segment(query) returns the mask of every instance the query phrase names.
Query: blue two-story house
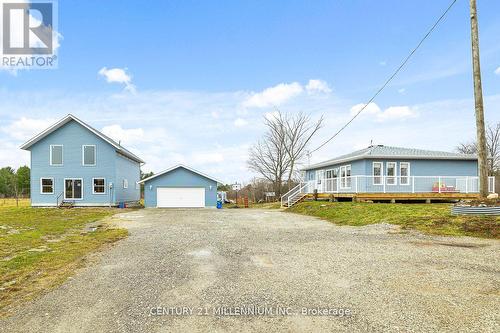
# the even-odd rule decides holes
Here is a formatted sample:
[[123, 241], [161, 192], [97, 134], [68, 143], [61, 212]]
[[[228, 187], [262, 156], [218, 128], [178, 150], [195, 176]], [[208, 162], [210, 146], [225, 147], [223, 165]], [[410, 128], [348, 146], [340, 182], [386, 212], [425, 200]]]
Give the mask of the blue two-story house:
[[22, 145], [21, 149], [31, 151], [31, 206], [60, 206], [63, 202], [78, 206], [115, 206], [122, 202], [136, 202], [140, 200], [140, 188], [138, 183], [140, 179], [140, 167], [144, 161], [112, 139], [72, 115], [68, 115]]

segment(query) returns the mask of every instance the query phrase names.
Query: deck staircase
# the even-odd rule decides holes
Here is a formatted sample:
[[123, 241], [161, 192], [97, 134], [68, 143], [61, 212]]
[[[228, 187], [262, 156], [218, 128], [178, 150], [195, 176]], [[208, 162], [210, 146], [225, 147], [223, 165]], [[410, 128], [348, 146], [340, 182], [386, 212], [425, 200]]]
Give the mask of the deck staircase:
[[283, 208], [287, 208], [291, 207], [305, 198], [307, 194], [307, 190], [308, 184], [307, 182], [305, 183], [300, 183], [282, 196], [281, 199], [281, 207]]
[[64, 200], [63, 196], [64, 192], [62, 192], [57, 196], [56, 201], [56, 206], [59, 208], [70, 208], [74, 207], [74, 201]]

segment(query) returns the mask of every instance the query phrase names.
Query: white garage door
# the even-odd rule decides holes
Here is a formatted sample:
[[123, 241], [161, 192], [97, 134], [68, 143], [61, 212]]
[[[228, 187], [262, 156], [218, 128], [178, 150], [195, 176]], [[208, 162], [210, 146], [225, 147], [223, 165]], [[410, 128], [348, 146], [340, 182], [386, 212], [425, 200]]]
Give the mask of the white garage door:
[[181, 208], [204, 207], [205, 205], [205, 188], [157, 188], [157, 207], [172, 208]]

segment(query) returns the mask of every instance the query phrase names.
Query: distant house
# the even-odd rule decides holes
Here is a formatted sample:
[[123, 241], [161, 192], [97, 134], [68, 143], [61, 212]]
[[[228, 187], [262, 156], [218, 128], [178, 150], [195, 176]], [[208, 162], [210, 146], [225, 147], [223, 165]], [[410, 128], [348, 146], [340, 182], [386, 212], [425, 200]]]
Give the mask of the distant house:
[[21, 146], [21, 149], [31, 151], [31, 206], [57, 206], [63, 203], [78, 206], [100, 206], [117, 205], [121, 202], [137, 202], [140, 198], [140, 188], [138, 184], [140, 177], [140, 166], [144, 161], [107, 136], [72, 115], [68, 115]]
[[[294, 203], [308, 193], [333, 194], [338, 197], [351, 197], [411, 199], [421, 197], [431, 198], [440, 197], [465, 197], [465, 194], [477, 194], [479, 190], [478, 167], [477, 156], [418, 149], [373, 145], [361, 150], [319, 163], [311, 165], [303, 169], [303, 182], [297, 188], [284, 195], [285, 205]], [[494, 192], [494, 178], [490, 176], [489, 183], [490, 192]]]
[[174, 208], [192, 208], [215, 207], [217, 203], [217, 185], [221, 182], [212, 177], [185, 165], [179, 164], [143, 180], [139, 182], [144, 184], [144, 197], [145, 207]]

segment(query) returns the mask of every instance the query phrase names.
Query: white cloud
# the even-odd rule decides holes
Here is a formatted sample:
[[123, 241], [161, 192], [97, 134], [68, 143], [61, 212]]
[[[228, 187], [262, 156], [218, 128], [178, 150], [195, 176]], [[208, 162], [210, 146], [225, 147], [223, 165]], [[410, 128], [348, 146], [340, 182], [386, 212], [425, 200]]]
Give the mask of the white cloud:
[[51, 118], [47, 119], [38, 119], [25, 117], [21, 117], [20, 119], [13, 121], [10, 125], [1, 127], [1, 130], [5, 133], [12, 138], [17, 140], [26, 141], [30, 139], [37, 134], [48, 128], [48, 127], [56, 122], [56, 120]]
[[[408, 106], [393, 106], [383, 110], [375, 103], [371, 102], [362, 112], [360, 115], [369, 116], [373, 119], [380, 122], [392, 120], [400, 120], [404, 119], [417, 117], [418, 113], [414, 110]], [[353, 106], [350, 111], [351, 115], [353, 116], [361, 110], [365, 104], [361, 103]]]
[[405, 94], [406, 93], [406, 89], [404, 88], [400, 88], [399, 90], [398, 88], [398, 93], [401, 94]]
[[327, 82], [322, 80], [316, 79], [311, 79], [306, 86], [306, 88], [307, 92], [311, 94], [318, 93], [330, 93], [332, 90], [329, 86]]
[[211, 115], [214, 119], [218, 119], [220, 116], [218, 112], [217, 111], [213, 111], [212, 110]]
[[281, 83], [273, 87], [268, 88], [259, 93], [255, 93], [244, 101], [242, 105], [249, 108], [263, 108], [273, 106], [277, 106], [281, 104], [302, 93], [304, 89], [297, 81], [292, 83]]
[[500, 75], [500, 67], [499, 67], [493, 72], [497, 75]]
[[238, 118], [234, 121], [234, 125], [237, 127], [242, 127], [247, 125], [248, 123], [245, 119], [239, 118]]
[[386, 66], [387, 64], [387, 62], [385, 61], [380, 61], [379, 64], [381, 66]]
[[132, 79], [131, 75], [127, 73], [127, 68], [121, 69], [123, 68], [113, 68], [109, 69], [104, 67], [99, 70], [98, 74], [106, 78], [107, 83], [117, 83], [125, 85], [125, 89], [131, 92], [135, 92], [135, 87], [132, 83]]
[[[381, 111], [380, 107], [376, 104], [376, 103], [372, 102], [366, 106], [362, 112], [362, 114], [366, 114], [375, 115], [380, 113]], [[353, 106], [350, 111], [351, 115], [353, 116], [359, 112], [365, 105], [364, 103], [360, 103]]]
[[108, 136], [114, 140], [121, 143], [125, 145], [132, 144], [140, 142], [144, 142], [145, 140], [144, 130], [141, 128], [124, 129], [119, 125], [116, 124], [112, 125], [106, 126], [102, 128], [102, 133]]
[[413, 118], [417, 116], [417, 113], [408, 106], [394, 106], [386, 109], [381, 113], [377, 116], [379, 121], [391, 120], [400, 119]]
[[264, 117], [268, 120], [272, 120], [278, 117], [278, 111], [274, 111], [272, 112], [268, 112], [264, 114]]

